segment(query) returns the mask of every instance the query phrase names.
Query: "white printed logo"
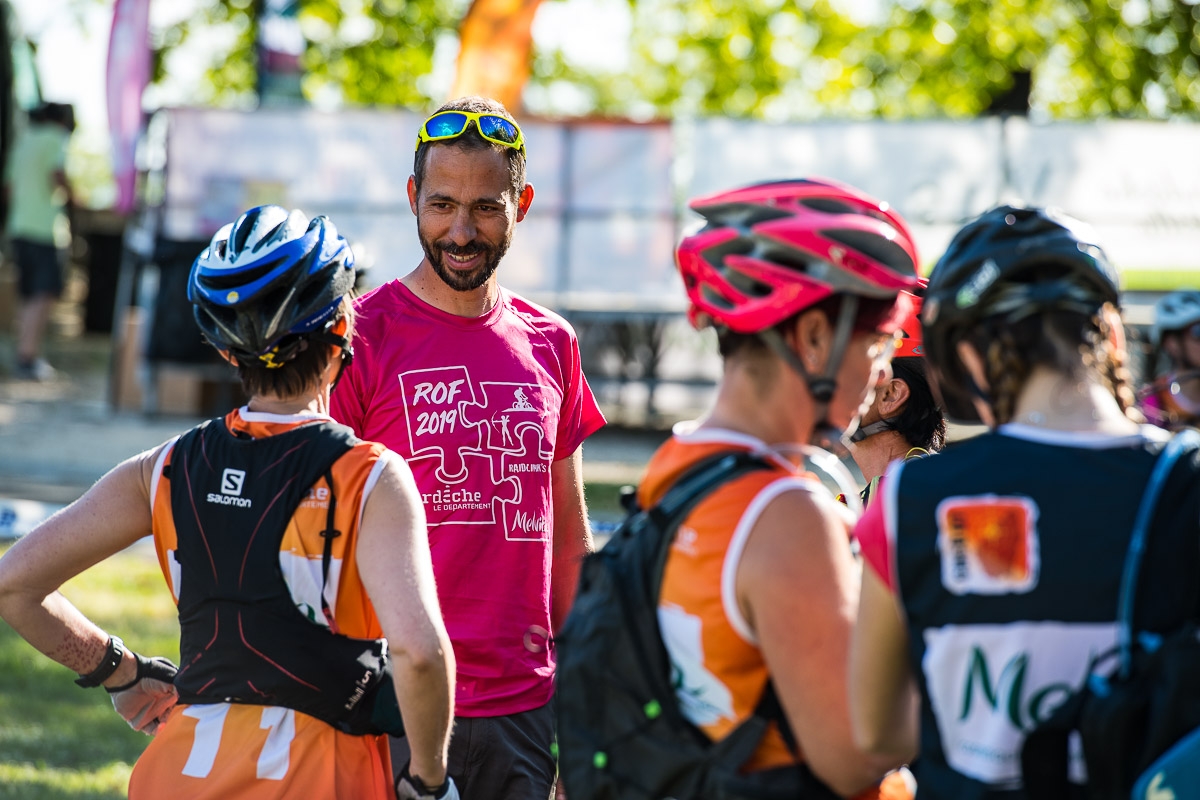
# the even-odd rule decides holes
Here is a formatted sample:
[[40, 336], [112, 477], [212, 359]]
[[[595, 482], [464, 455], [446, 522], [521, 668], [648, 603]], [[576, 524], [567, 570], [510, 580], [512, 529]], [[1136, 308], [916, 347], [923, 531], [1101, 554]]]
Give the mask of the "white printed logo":
[[221, 490], [222, 494], [237, 496], [241, 496], [243, 486], [245, 477], [245, 471], [226, 468], [223, 473], [222, 479]]
[[252, 499], [240, 497], [243, 490], [246, 472], [242, 470], [227, 468], [223, 471], [221, 483], [221, 494], [208, 493], [206, 500], [210, 503], [247, 508], [252, 507]]
[[[1116, 623], [1070, 623], [1044, 621], [1001, 624], [952, 625], [924, 630], [926, 649], [921, 666], [947, 763], [958, 772], [993, 786], [1015, 786], [1020, 780], [1020, 751], [1026, 735], [1045, 719], [1082, 684], [1100, 656], [1112, 647], [1116, 638]], [[1072, 752], [1068, 770], [1074, 781], [1085, 775], [1081, 753]]]

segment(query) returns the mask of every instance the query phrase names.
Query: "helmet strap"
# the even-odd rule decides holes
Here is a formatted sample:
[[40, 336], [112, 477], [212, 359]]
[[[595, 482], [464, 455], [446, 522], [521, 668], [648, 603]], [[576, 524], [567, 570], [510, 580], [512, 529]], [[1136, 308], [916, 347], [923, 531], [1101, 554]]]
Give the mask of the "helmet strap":
[[805, 367], [802, 360], [787, 343], [776, 327], [767, 328], [758, 334], [768, 347], [803, 379], [814, 401], [816, 423], [814, 427], [814, 441], [818, 441], [825, 445], [840, 440], [843, 432], [828, 422], [828, 407], [837, 389], [836, 376], [849, 343], [857, 316], [859, 300], [855, 294], [844, 294], [835, 327], [831, 351], [823, 373], [814, 377]]
[[853, 443], [858, 443], [874, 435], [893, 429], [889, 419], [882, 419], [864, 426], [860, 426], [849, 436], [849, 440]]

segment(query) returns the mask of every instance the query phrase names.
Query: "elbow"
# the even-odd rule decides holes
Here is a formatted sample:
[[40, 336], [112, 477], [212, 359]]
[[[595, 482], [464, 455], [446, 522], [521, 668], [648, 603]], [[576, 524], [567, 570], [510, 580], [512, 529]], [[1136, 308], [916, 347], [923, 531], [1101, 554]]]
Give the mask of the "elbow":
[[906, 730], [889, 730], [883, 726], [866, 724], [856, 721], [852, 726], [852, 742], [858, 754], [871, 768], [882, 774], [911, 762], [918, 750], [915, 736], [910, 736]]
[[390, 655], [393, 662], [393, 668], [396, 673], [406, 675], [409, 679], [420, 680], [432, 675], [443, 674], [452, 674], [454, 670], [453, 654], [448, 641], [436, 636], [430, 635], [415, 641], [404, 642], [390, 650]]

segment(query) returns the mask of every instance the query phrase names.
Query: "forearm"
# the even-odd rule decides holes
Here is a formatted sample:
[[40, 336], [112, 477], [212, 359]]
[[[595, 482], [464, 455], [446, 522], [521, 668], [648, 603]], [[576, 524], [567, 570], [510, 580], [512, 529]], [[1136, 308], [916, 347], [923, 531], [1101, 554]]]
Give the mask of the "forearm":
[[919, 737], [919, 705], [920, 691], [907, 660], [907, 631], [895, 597], [874, 572], [869, 568], [864, 570], [858, 619], [853, 633], [849, 663], [850, 714], [856, 747], [865, 754], [907, 761], [916, 754]]
[[448, 746], [454, 709], [455, 663], [449, 639], [430, 630], [431, 644], [424, 654], [408, 651], [392, 652], [394, 676], [397, 696], [411, 752], [410, 773], [421, 777], [428, 785], [440, 784], [446, 775]]
[[[0, 595], [0, 616], [20, 635], [36, 649], [54, 661], [82, 675], [92, 672], [103, 661], [110, 635], [90, 621], [61, 594], [56, 591], [45, 595], [13, 592]], [[131, 653], [127, 652], [119, 668], [103, 684], [107, 686], [120, 686], [133, 680], [136, 674], [136, 662]]]

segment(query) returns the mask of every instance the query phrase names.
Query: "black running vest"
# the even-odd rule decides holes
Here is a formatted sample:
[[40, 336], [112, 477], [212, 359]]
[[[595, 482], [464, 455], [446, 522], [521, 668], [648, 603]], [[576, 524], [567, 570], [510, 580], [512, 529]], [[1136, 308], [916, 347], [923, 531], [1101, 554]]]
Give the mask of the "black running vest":
[[[287, 707], [314, 716], [345, 732], [357, 735], [386, 732], [371, 720], [377, 695], [389, 697], [394, 705], [386, 640], [361, 640], [339, 635], [309, 620], [294, 604], [279, 565], [281, 541], [294, 511], [320, 477], [325, 476], [330, 488], [330, 523], [335, 496], [329, 468], [358, 442], [349, 428], [330, 422], [303, 425], [284, 433], [259, 439], [242, 438], [231, 434], [220, 418], [193, 428], [175, 443], [169, 471], [173, 515], [178, 541], [177, 559], [181, 567], [178, 608], [181, 631], [181, 664], [175, 683], [182, 703], [226, 702]], [[328, 537], [323, 568], [327, 576], [329, 561]], [[344, 532], [325, 530], [323, 536], [339, 536]]]
[[[1024, 736], [1082, 683], [1090, 665], [1115, 642], [1118, 591], [1124, 559], [1141, 496], [1162, 443], [1132, 437], [1119, 446], [1092, 447], [1045, 443], [990, 432], [955, 445], [933, 457], [906, 462], [883, 489], [896, 521], [896, 578], [909, 629], [909, 663], [922, 688], [920, 756], [912, 766], [920, 798], [1019, 798], [1019, 752]], [[1195, 457], [1177, 463], [1158, 504], [1135, 605], [1139, 627], [1163, 633], [1200, 616], [1200, 470]]]

